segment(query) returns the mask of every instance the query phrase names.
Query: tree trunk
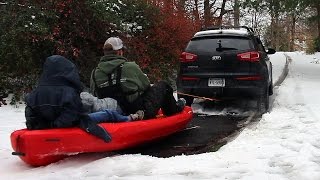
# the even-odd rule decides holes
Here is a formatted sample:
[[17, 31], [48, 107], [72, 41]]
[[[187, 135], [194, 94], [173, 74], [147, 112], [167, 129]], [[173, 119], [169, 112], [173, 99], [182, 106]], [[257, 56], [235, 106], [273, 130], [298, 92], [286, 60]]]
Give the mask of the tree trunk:
[[270, 37], [271, 41], [271, 47], [274, 48], [275, 48], [275, 27], [274, 18], [272, 18], [271, 21], [271, 39]]
[[206, 27], [210, 26], [211, 16], [210, 9], [211, 11], [210, 6], [209, 0], [204, 0], [204, 26]]
[[276, 16], [275, 26], [275, 30], [276, 34], [275, 37], [275, 46], [277, 51], [281, 50], [280, 49], [280, 34], [279, 23], [280, 19], [279, 21], [279, 16]]
[[239, 4], [238, 0], [235, 0], [234, 3], [234, 26], [239, 26], [240, 25], [239, 21], [240, 19], [240, 15]]
[[177, 4], [177, 8], [179, 12], [183, 12], [184, 13], [185, 12], [185, 8], [186, 0], [181, 0], [174, 2]]
[[[317, 27], [318, 31], [318, 35], [317, 39], [319, 43], [320, 39], [320, 4], [318, 3], [316, 4], [317, 14], [317, 23], [318, 29]], [[320, 46], [318, 43], [317, 51], [320, 52]]]
[[198, 0], [194, 0], [194, 6], [195, 8], [193, 10], [193, 15], [195, 19], [195, 23], [199, 24], [198, 23], [200, 24], [200, 19], [199, 15], [200, 17], [198, 6]]
[[292, 13], [291, 18], [292, 16], [291, 29], [291, 37], [289, 50], [292, 51], [294, 51], [294, 47], [295, 35], [296, 18], [295, 13]]
[[218, 24], [216, 25], [221, 26], [222, 24], [222, 19], [224, 14], [226, 13], [225, 9], [226, 1], [228, 0], [223, 0], [221, 7], [221, 11], [218, 19]]

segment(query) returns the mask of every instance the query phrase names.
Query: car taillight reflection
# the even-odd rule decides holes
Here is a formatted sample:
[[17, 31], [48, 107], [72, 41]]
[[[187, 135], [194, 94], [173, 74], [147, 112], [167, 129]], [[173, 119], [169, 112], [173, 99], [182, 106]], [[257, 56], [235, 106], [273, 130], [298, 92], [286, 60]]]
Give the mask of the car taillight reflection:
[[180, 56], [180, 62], [192, 62], [197, 60], [197, 55], [191, 53], [185, 52], [183, 52]]

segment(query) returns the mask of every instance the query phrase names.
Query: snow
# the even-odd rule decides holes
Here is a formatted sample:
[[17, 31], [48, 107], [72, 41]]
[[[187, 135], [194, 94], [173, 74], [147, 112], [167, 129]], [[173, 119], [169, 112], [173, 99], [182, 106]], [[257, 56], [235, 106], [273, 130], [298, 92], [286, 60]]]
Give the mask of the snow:
[[270, 56], [273, 66], [273, 74], [274, 82], [281, 78], [286, 61], [285, 53], [293, 59], [289, 65], [289, 72], [287, 77], [279, 86], [275, 87], [270, 111], [262, 116], [261, 120], [247, 127], [235, 138], [216, 152], [205, 153], [196, 155], [185, 155], [166, 158], [158, 158], [139, 154], [121, 155], [109, 153], [104, 153], [77, 155], [47, 166], [34, 168], [25, 164], [17, 157], [11, 155], [10, 135], [13, 131], [24, 127], [24, 106], [20, 104], [18, 108], [10, 106], [0, 106], [0, 179], [21, 179], [25, 180], [34, 179], [90, 179], [94, 180], [105, 179], [166, 179], [182, 180], [195, 179], [229, 179], [262, 180], [275, 179], [285, 180], [289, 179], [296, 180], [315, 180], [320, 179], [320, 114], [320, 98], [318, 93], [320, 86], [320, 63], [320, 54], [307, 55], [302, 52], [279, 52]]
[[194, 36], [196, 37], [197, 36], [211, 34], [219, 34], [223, 33], [228, 34], [236, 34], [243, 35], [248, 34], [250, 33], [246, 30], [240, 29], [242, 30], [230, 29], [221, 29], [217, 30], [210, 30], [200, 31], [196, 33], [195, 34]]

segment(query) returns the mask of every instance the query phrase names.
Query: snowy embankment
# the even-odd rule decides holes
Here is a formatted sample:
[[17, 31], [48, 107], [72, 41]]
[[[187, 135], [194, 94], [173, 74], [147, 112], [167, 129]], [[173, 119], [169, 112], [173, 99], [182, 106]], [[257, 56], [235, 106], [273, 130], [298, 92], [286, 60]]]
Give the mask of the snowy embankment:
[[[320, 100], [318, 90], [320, 86], [320, 64], [315, 63], [320, 59], [320, 54], [314, 55], [306, 55], [302, 53], [286, 53], [293, 58], [289, 68], [289, 74], [283, 83], [275, 89], [274, 99], [271, 111], [263, 115], [258, 123], [243, 130], [236, 139], [224, 146], [217, 152], [206, 153], [197, 155], [179, 156], [168, 158], [159, 158], [136, 154], [131, 155], [107, 156], [103, 154], [95, 155], [85, 155], [75, 156], [44, 167], [33, 168], [26, 165], [16, 157], [11, 155], [11, 146], [9, 140], [10, 133], [14, 130], [24, 127], [24, 116], [23, 105], [16, 109], [9, 106], [0, 107], [0, 175], [1, 179], [21, 179], [25, 180], [34, 179], [113, 179], [182, 179], [250, 179], [254, 180], [281, 179], [308, 179], [313, 180], [320, 179], [320, 114]], [[270, 56], [273, 64], [273, 71], [274, 83], [280, 78], [285, 62], [285, 55], [280, 52]]]

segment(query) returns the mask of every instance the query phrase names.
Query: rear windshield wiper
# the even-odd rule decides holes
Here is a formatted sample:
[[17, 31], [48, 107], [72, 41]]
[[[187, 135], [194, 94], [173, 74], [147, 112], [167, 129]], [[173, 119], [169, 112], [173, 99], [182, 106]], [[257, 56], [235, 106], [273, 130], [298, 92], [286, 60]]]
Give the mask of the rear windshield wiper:
[[222, 45], [221, 40], [219, 40], [217, 41], [218, 47], [217, 46], [216, 51], [232, 50], [238, 50], [236, 48], [228, 47], [222, 47]]
[[216, 51], [220, 51], [229, 50], [239, 50], [237, 48], [227, 47], [220, 47], [216, 48]]

